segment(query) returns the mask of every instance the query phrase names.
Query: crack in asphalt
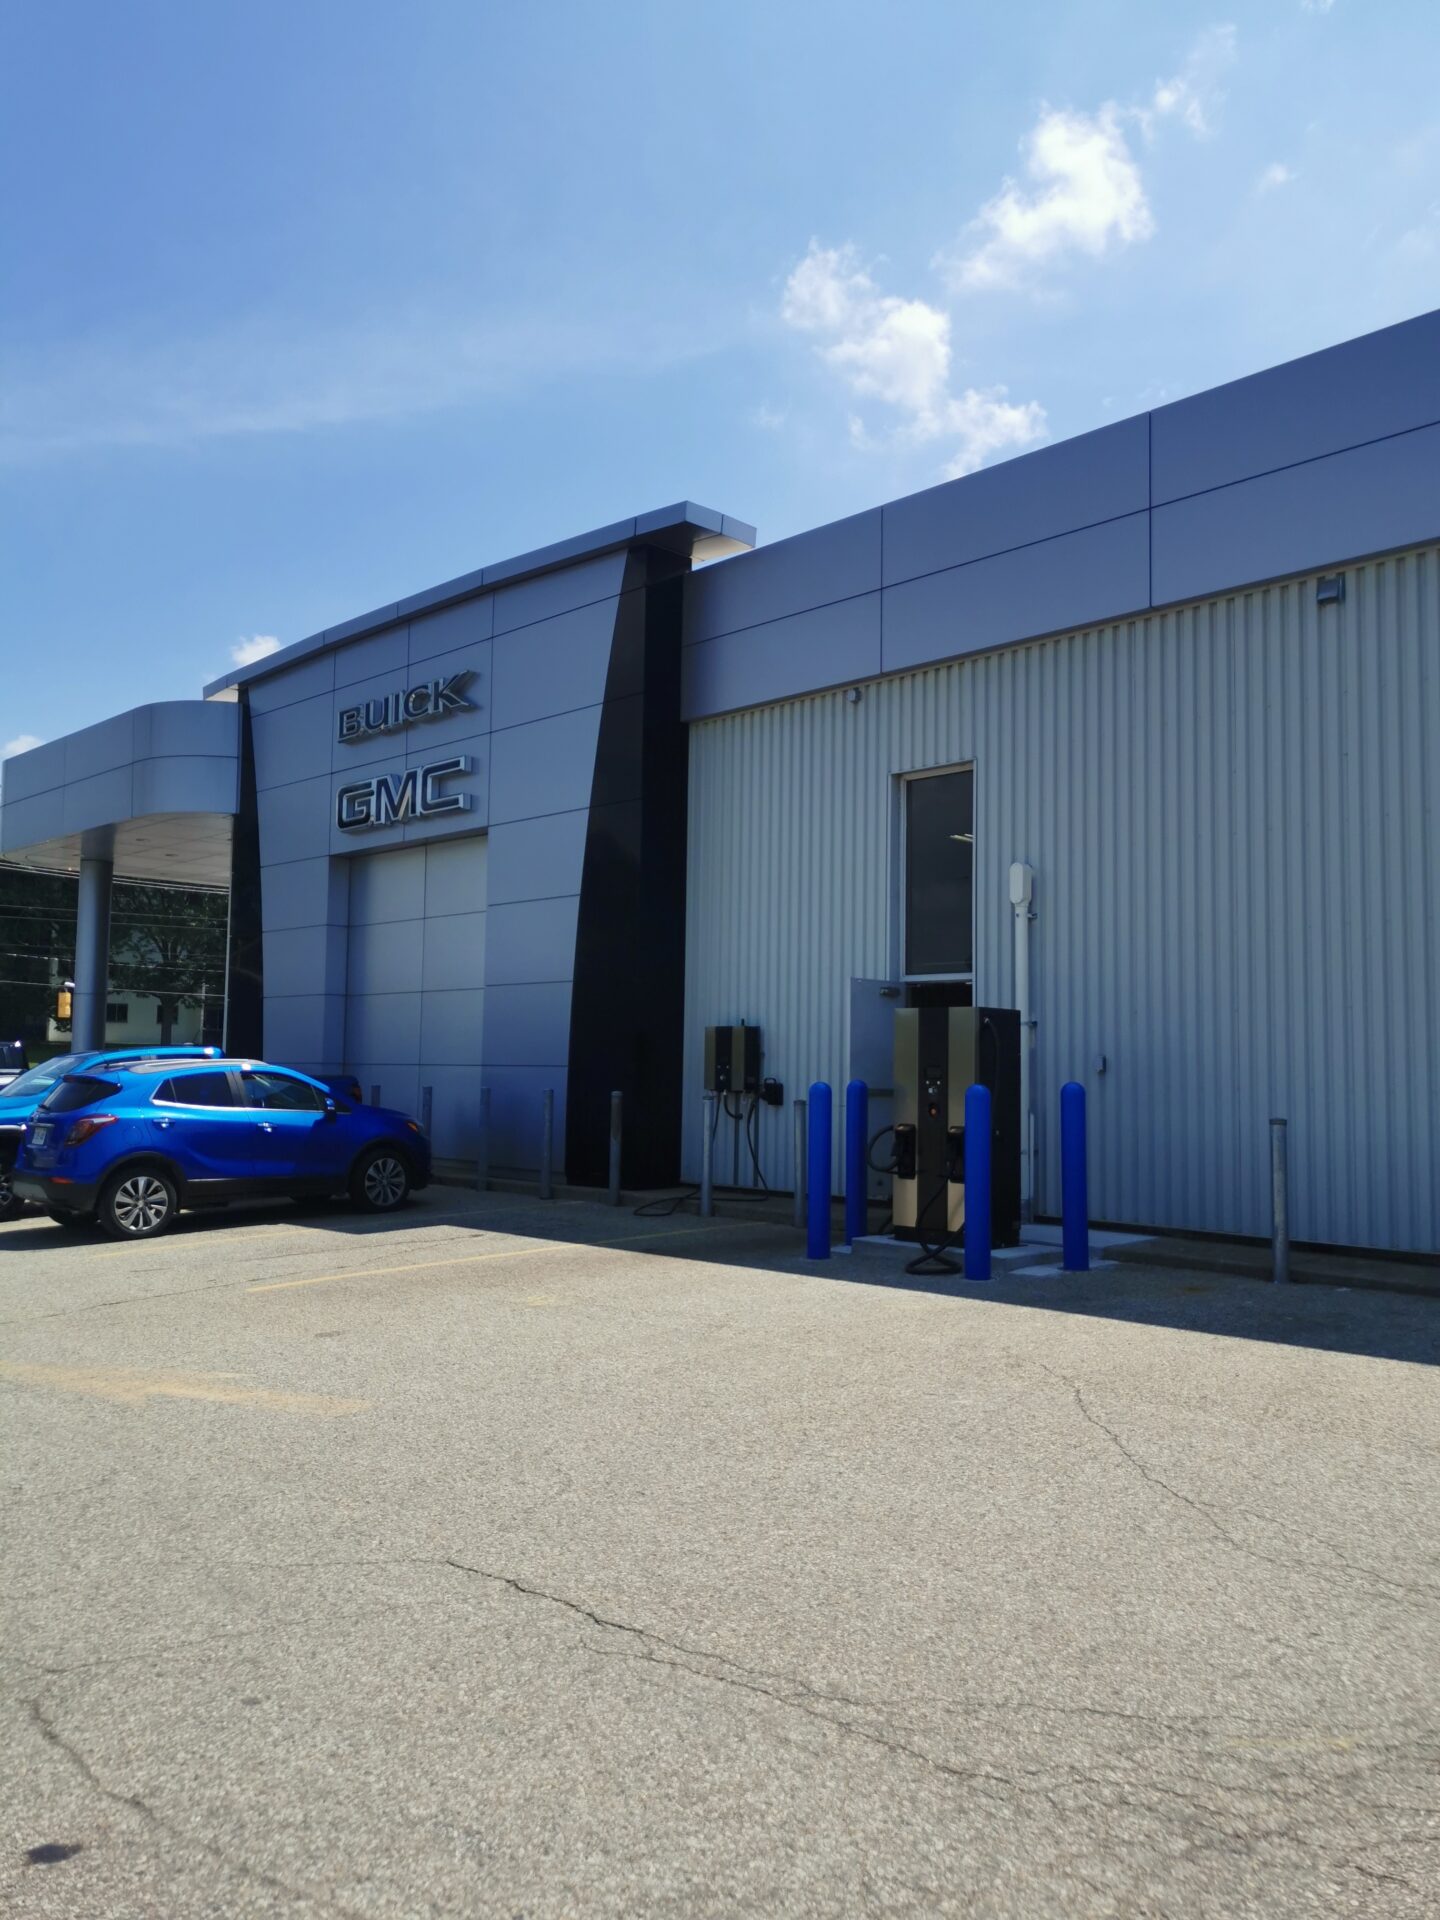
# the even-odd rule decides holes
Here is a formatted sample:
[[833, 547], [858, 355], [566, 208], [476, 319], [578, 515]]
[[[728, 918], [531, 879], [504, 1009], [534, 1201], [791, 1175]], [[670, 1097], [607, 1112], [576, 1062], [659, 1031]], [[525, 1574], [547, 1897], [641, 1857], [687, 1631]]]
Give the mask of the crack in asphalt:
[[[1212, 1823], [1217, 1832], [1236, 1838], [1232, 1815], [1180, 1790], [1091, 1772], [1067, 1762], [1051, 1768], [1024, 1768], [1013, 1774], [946, 1761], [910, 1741], [825, 1708], [840, 1706], [871, 1713], [893, 1710], [894, 1702], [879, 1703], [820, 1689], [797, 1677], [757, 1668], [616, 1619], [582, 1603], [504, 1574], [447, 1557], [446, 1565], [523, 1596], [553, 1605], [596, 1627], [621, 1634], [639, 1643], [640, 1651], [632, 1654], [589, 1645], [584, 1649], [595, 1657], [624, 1657], [681, 1672], [694, 1678], [757, 1695], [976, 1790], [997, 1801], [1020, 1797], [1044, 1800], [1057, 1815], [1068, 1811], [1059, 1797], [1064, 1785], [1080, 1786], [1116, 1805], [1160, 1820], [1166, 1810], [1126, 1798], [1126, 1789], [1154, 1793], [1181, 1804], [1192, 1818]], [[1024, 1702], [1016, 1709], [1066, 1714], [1065, 1708], [1034, 1708]], [[1086, 1716], [1103, 1710], [1081, 1708], [1073, 1711]], [[1136, 1715], [1118, 1715], [1121, 1720], [1144, 1719]]]
[[[419, 1566], [452, 1571], [558, 1610], [597, 1630], [622, 1636], [634, 1649], [580, 1642], [588, 1656], [631, 1659], [771, 1701], [841, 1735], [849, 1736], [1003, 1806], [1046, 1806], [1056, 1819], [1091, 1821], [1122, 1810], [1184, 1835], [1183, 1857], [1190, 1859], [1221, 1849], [1251, 1854], [1267, 1842], [1280, 1841], [1319, 1863], [1324, 1857], [1323, 1828], [1314, 1821], [1263, 1823], [1260, 1807], [1213, 1804], [1214, 1792], [1282, 1803], [1315, 1801], [1315, 1781], [1300, 1795], [1277, 1784], [1179, 1778], [1178, 1785], [1129, 1775], [1136, 1753], [1086, 1765], [1058, 1758], [1045, 1767], [1017, 1766], [1008, 1771], [946, 1760], [916, 1742], [914, 1727], [870, 1725], [856, 1715], [895, 1713], [900, 1702], [870, 1700], [821, 1688], [797, 1676], [751, 1665], [609, 1615], [579, 1600], [456, 1557], [410, 1556], [259, 1563], [281, 1569]], [[217, 1843], [184, 1832], [142, 1797], [107, 1786], [78, 1747], [61, 1733], [42, 1704], [43, 1690], [26, 1701], [33, 1726], [46, 1742], [65, 1757], [92, 1791], [150, 1824], [181, 1846], [188, 1846], [294, 1902], [312, 1901], [345, 1920], [360, 1920], [358, 1913], [323, 1891], [300, 1888], [228, 1852]], [[1219, 1729], [1210, 1716], [1168, 1717], [1087, 1705], [1046, 1705], [1025, 1700], [945, 1702], [953, 1712], [1039, 1715], [1107, 1721], [1192, 1737]], [[1331, 1868], [1406, 1888], [1414, 1885], [1403, 1876], [1366, 1867], [1356, 1854], [1392, 1844], [1377, 1834], [1372, 1842], [1329, 1861]], [[1374, 1814], [1434, 1816], [1435, 1809], [1354, 1799], [1352, 1779], [1333, 1782], [1336, 1798]], [[1165, 1485], [1113, 1435], [1113, 1442], [1141, 1475], [1215, 1524], [1202, 1506]], [[54, 1680], [91, 1668], [172, 1651], [158, 1648], [148, 1655], [40, 1669]], [[1388, 1744], [1381, 1752], [1430, 1753], [1429, 1741]], [[1102, 1890], [1071, 1862], [1068, 1869], [1098, 1897]], [[1128, 1904], [1128, 1892], [1108, 1888], [1105, 1897]], [[1410, 1844], [1425, 1845], [1428, 1837], [1415, 1835]]]
[[0, 1327], [24, 1328], [58, 1318], [67, 1319], [99, 1311], [209, 1293], [246, 1284], [226, 1279], [216, 1279], [197, 1287], [155, 1292], [138, 1293], [107, 1300], [72, 1306], [44, 1314], [0, 1320]]
[[[1440, 1587], [1425, 1582], [1409, 1582], [1345, 1559], [1331, 1543], [1323, 1542], [1335, 1553], [1338, 1565], [1268, 1553], [1246, 1542], [1223, 1525], [1214, 1508], [1177, 1488], [1136, 1455], [1119, 1433], [1089, 1406], [1079, 1385], [1042, 1362], [1037, 1362], [1039, 1369], [1068, 1389], [1080, 1414], [1090, 1426], [1103, 1435], [1140, 1478], [1195, 1514], [1219, 1539], [1241, 1555], [1293, 1572], [1326, 1573], [1342, 1572], [1374, 1584], [1376, 1597], [1398, 1601], [1440, 1594]], [[1276, 1521], [1243, 1508], [1236, 1510], [1269, 1524], [1274, 1524], [1307, 1539], [1312, 1537], [1290, 1522]]]
[[670, 1639], [653, 1630], [607, 1617], [578, 1601], [526, 1583], [511, 1575], [474, 1566], [450, 1555], [433, 1564], [446, 1566], [508, 1589], [522, 1596], [541, 1600], [578, 1616], [594, 1626], [624, 1634], [648, 1644], [663, 1647], [672, 1652], [731, 1668], [748, 1677], [776, 1681], [787, 1681], [804, 1696], [836, 1704], [866, 1709], [877, 1704], [862, 1699], [813, 1687], [809, 1683], [767, 1670], [749, 1667], [726, 1656]]
[[197, 1849], [227, 1869], [291, 1900], [319, 1905], [346, 1920], [367, 1920], [358, 1910], [340, 1903], [334, 1896], [324, 1892], [296, 1887], [275, 1875], [229, 1853], [225, 1848], [200, 1836], [186, 1833], [141, 1796], [110, 1787], [102, 1780], [80, 1749], [63, 1735], [43, 1707], [43, 1695], [37, 1694], [25, 1701], [30, 1723], [45, 1743], [60, 1754], [96, 1795], [134, 1814], [184, 1848]]
[[[948, 1778], [980, 1788], [999, 1787], [1012, 1794], [1046, 1790], [1027, 1787], [1013, 1777], [988, 1770], [962, 1768], [859, 1723], [822, 1710], [826, 1706], [848, 1706], [864, 1711], [877, 1711], [876, 1703], [819, 1689], [795, 1677], [749, 1667], [728, 1657], [670, 1639], [654, 1631], [612, 1618], [568, 1597], [527, 1584], [516, 1577], [478, 1567], [448, 1556], [443, 1564], [523, 1596], [553, 1605], [603, 1630], [617, 1632], [639, 1642], [643, 1650], [628, 1657], [769, 1699], [862, 1740], [918, 1762]], [[586, 1651], [598, 1657], [613, 1656], [616, 1651], [589, 1646]], [[665, 1658], [657, 1649], [687, 1657], [683, 1659]]]

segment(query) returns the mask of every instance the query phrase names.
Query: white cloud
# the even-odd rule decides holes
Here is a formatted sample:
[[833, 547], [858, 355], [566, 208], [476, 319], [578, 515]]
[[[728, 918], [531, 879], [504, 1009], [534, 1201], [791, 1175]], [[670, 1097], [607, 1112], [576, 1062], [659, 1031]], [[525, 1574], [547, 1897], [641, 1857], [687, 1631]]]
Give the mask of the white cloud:
[[1166, 121], [1177, 121], [1199, 138], [1211, 132], [1220, 74], [1235, 60], [1236, 34], [1232, 25], [1209, 28], [1193, 45], [1179, 73], [1157, 82], [1144, 105], [1126, 106], [1110, 99], [1092, 113], [1046, 107], [1022, 144], [1025, 181], [1008, 178], [971, 224], [969, 242], [958, 251], [936, 259], [958, 291], [1012, 289], [1033, 281], [1042, 266], [1076, 253], [1094, 259], [1150, 238], [1156, 227], [1128, 130], [1134, 123], [1150, 141]]
[[278, 651], [281, 644], [276, 636], [256, 635], [248, 639], [241, 639], [231, 649], [231, 663], [237, 667], [250, 666]]
[[41, 737], [29, 733], [21, 733], [0, 746], [0, 761], [29, 751], [43, 744]]
[[311, 432], [473, 406], [531, 383], [613, 368], [646, 368], [690, 362], [712, 350], [729, 324], [722, 314], [701, 319], [668, 308], [638, 315], [628, 307], [622, 313], [540, 314], [481, 321], [451, 312], [410, 310], [318, 331], [270, 313], [255, 313], [206, 336], [141, 338], [113, 332], [8, 353], [0, 429], [0, 466], [22, 466], [100, 449], [186, 446], [214, 438]]
[[1149, 104], [1136, 110], [1136, 116], [1149, 137], [1153, 133], [1156, 121], [1175, 117], [1197, 137], [1205, 137], [1213, 131], [1212, 117], [1223, 97], [1219, 84], [1222, 75], [1236, 62], [1237, 32], [1232, 24], [1208, 27], [1193, 43], [1178, 74], [1156, 82]]
[[748, 417], [751, 425], [765, 432], [778, 432], [788, 421], [788, 410], [774, 408], [764, 401], [751, 410]]
[[[972, 471], [995, 453], [1031, 445], [1045, 435], [1045, 414], [1038, 402], [1011, 403], [1004, 388], [951, 390], [952, 351], [950, 315], [925, 301], [883, 294], [850, 245], [826, 249], [814, 241], [788, 278], [781, 301], [781, 318], [795, 330], [818, 336], [816, 352], [856, 395], [882, 403], [900, 417], [890, 437], [911, 445], [947, 439], [957, 444], [945, 471], [952, 476]], [[860, 415], [850, 418], [851, 439], [860, 447], [879, 444]]]
[[1147, 239], [1155, 228], [1140, 173], [1130, 151], [1118, 107], [1111, 101], [1093, 115], [1046, 109], [1024, 143], [1025, 171], [1033, 185], [1027, 188], [1008, 178], [997, 195], [983, 207], [971, 230], [983, 236], [979, 245], [948, 265], [953, 283], [962, 290], [1009, 288], [1022, 284], [1035, 268], [1061, 254], [1078, 251], [1096, 259], [1111, 249]]
[[1253, 189], [1256, 194], [1264, 194], [1278, 189], [1294, 181], [1297, 176], [1292, 168], [1284, 162], [1274, 162], [1269, 165], [1257, 176]]
[[1331, 10], [1334, 4], [1334, 0], [1300, 0], [1302, 10], [1312, 13], [1326, 14]]
[[1440, 251], [1440, 203], [1435, 203], [1420, 221], [1403, 232], [1396, 243], [1396, 252], [1405, 265], [1428, 265]]

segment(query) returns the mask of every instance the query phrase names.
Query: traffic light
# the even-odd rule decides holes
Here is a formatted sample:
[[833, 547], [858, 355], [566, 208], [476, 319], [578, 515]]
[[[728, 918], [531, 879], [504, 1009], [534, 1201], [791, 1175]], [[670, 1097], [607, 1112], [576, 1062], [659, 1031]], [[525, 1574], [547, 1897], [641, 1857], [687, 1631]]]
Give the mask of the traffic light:
[[72, 1017], [72, 995], [70, 989], [60, 989], [57, 993], [55, 1017], [57, 1021], [70, 1021]]

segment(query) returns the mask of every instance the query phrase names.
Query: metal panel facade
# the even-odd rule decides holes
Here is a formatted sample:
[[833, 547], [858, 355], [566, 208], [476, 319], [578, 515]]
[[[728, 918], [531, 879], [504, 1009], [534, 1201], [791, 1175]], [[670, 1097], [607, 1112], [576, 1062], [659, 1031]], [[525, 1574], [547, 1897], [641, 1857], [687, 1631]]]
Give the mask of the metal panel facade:
[[[1440, 540], [1440, 311], [1155, 411], [1036, 451], [700, 571], [687, 587], [684, 716], [690, 721], [1072, 629], [1081, 624], [1123, 621], [1167, 606]], [[842, 599], [855, 600], [851, 626], [826, 647], [816, 613]], [[873, 614], [862, 598], [880, 588], [878, 665]]]
[[762, 1164], [774, 1185], [791, 1184], [789, 1100], [815, 1078], [844, 1082], [851, 978], [894, 978], [898, 959], [897, 865], [900, 775], [974, 761], [976, 823], [976, 1000], [1011, 1003], [1013, 924], [1006, 891], [1009, 862], [1028, 859], [1036, 873], [1032, 942], [1038, 1211], [1058, 1212], [1058, 1087], [1071, 1077], [1087, 1085], [1093, 1215], [1100, 1220], [1254, 1235], [1268, 1232], [1268, 1117], [1290, 1119], [1292, 1233], [1301, 1240], [1412, 1250], [1440, 1248], [1440, 548], [1428, 547], [1350, 568], [1343, 604], [1316, 605], [1315, 575], [875, 681], [854, 704], [839, 690], [703, 721], [691, 727], [685, 1110], [687, 1176], [697, 1177], [703, 1026], [744, 1019], [765, 1029], [765, 1072], [786, 1081], [786, 1108], [762, 1110]]

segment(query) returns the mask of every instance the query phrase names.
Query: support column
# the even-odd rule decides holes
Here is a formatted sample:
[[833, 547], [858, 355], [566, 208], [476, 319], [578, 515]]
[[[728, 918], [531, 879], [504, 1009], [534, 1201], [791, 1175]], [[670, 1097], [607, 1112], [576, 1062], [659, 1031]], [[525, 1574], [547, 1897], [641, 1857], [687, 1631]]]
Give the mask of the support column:
[[76, 927], [74, 988], [72, 1007], [72, 1049], [79, 1052], [97, 1049], [104, 1045], [106, 1008], [108, 999], [108, 969], [113, 861], [83, 856], [80, 863]]

